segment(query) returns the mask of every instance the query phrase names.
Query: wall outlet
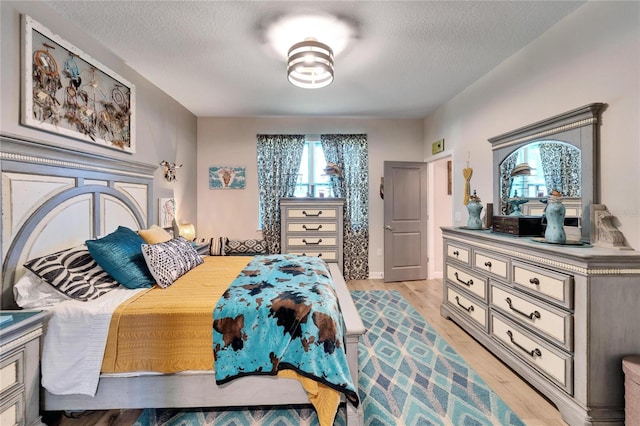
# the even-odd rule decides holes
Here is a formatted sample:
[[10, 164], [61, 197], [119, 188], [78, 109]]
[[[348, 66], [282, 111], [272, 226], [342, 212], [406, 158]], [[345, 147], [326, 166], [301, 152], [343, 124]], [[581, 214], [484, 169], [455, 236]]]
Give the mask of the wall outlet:
[[382, 248], [377, 248], [376, 252], [377, 256], [381, 256], [383, 255], [383, 251]]

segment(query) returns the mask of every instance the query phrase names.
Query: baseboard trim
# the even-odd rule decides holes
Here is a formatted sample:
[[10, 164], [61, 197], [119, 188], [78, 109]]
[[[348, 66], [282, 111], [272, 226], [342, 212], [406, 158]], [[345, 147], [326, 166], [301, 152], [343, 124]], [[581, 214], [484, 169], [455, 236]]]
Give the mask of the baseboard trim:
[[[383, 279], [384, 277], [384, 273], [382, 272], [369, 272], [369, 279]], [[430, 279], [442, 279], [444, 274], [440, 271], [433, 274], [433, 276], [427, 278]]]

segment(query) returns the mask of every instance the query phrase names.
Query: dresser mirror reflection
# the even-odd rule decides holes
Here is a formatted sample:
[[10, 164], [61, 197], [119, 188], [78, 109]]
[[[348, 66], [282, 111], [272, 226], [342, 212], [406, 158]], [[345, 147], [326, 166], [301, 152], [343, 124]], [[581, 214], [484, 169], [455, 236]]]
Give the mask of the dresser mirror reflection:
[[599, 202], [597, 183], [598, 175], [597, 155], [599, 143], [599, 125], [601, 121], [601, 114], [607, 106], [602, 103], [593, 103], [517, 129], [489, 139], [493, 152], [493, 198], [496, 204], [495, 211], [498, 215], [513, 215], [540, 216], [542, 220], [546, 199], [553, 190], [561, 194], [567, 211], [565, 224], [567, 231], [573, 238], [590, 243], [590, 206]]

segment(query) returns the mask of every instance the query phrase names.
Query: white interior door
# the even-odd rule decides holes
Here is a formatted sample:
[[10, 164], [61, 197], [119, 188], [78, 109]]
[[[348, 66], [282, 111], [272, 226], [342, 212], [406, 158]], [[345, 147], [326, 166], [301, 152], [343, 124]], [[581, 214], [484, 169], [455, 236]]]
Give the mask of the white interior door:
[[409, 162], [396, 162], [384, 161], [384, 281], [388, 282], [426, 279], [427, 275], [427, 163]]

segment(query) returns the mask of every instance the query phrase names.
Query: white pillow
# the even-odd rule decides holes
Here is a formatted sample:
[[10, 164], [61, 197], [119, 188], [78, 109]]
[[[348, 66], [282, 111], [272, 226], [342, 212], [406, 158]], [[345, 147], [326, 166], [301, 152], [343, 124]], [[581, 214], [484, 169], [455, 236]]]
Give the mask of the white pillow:
[[26, 309], [34, 309], [53, 305], [71, 299], [57, 290], [29, 270], [25, 270], [25, 274], [16, 282], [13, 288], [14, 297], [19, 307]]

